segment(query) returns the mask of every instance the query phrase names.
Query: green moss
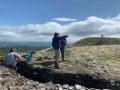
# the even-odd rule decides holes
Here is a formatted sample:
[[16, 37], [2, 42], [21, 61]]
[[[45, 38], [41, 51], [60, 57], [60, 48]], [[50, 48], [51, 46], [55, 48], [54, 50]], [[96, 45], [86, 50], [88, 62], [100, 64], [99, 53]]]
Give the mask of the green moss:
[[0, 56], [2, 56], [6, 54], [7, 52], [8, 54], [8, 50], [6, 49], [0, 49]]

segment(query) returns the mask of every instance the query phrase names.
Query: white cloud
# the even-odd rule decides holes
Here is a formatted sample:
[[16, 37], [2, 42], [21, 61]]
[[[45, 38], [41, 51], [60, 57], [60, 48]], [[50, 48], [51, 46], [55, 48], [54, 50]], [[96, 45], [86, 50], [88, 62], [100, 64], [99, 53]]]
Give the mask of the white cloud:
[[44, 24], [32, 24], [17, 26], [18, 27], [12, 26], [4, 26], [0, 25], [0, 38], [4, 37], [8, 37], [12, 39], [13, 37], [17, 40], [37, 40], [50, 41], [52, 39], [54, 32], [58, 32], [62, 35], [67, 34], [69, 35], [69, 41], [72, 41], [80, 39], [78, 38], [93, 36], [98, 36], [103, 35], [109, 37], [119, 37], [120, 35], [120, 15], [117, 16], [112, 18], [111, 17], [103, 19], [95, 16], [91, 16], [87, 18], [87, 19], [83, 21], [79, 21], [73, 22], [69, 24], [62, 25], [58, 23], [54, 22], [48, 22]]
[[53, 35], [54, 32], [62, 32], [58, 30], [63, 27], [59, 24], [54, 22], [49, 22], [44, 24], [39, 24], [33, 25], [35, 24], [29, 24], [24, 26], [22, 25], [23, 26], [18, 26], [18, 30], [20, 30], [16, 33], [20, 34], [25, 35], [34, 35], [32, 36], [41, 35]]
[[8, 32], [4, 31], [6, 32], [1, 32], [0, 35], [0, 37], [17, 37], [18, 35], [16, 33], [12, 32]]
[[59, 21], [66, 21], [64, 22], [76, 21], [77, 19], [65, 18], [55, 18], [52, 20]]
[[110, 35], [114, 35], [119, 33], [120, 35], [120, 22], [113, 19], [109, 19], [108, 21], [108, 19], [104, 19], [93, 16], [90, 17], [89, 17], [84, 21], [74, 22], [68, 25], [67, 28], [66, 32], [64, 33], [68, 33], [73, 35], [80, 36], [84, 37], [94, 35], [98, 35], [100, 36], [101, 34], [109, 36]]
[[120, 23], [120, 15], [115, 16], [117, 17], [109, 18], [110, 19], [111, 19], [115, 21], [119, 21]]
[[10, 26], [0, 25], [0, 31], [9, 30], [15, 30], [16, 28], [17, 27]]

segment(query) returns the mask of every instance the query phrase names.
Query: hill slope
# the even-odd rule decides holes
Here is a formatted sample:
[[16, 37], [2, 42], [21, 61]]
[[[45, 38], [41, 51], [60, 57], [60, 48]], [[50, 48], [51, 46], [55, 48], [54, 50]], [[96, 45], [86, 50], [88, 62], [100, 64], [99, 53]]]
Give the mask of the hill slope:
[[[73, 47], [67, 48], [66, 47], [65, 58], [67, 61], [68, 62], [61, 62], [59, 63], [61, 68], [62, 69], [56, 72], [69, 73], [85, 73], [89, 74], [94, 75], [98, 73], [102, 75], [100, 76], [103, 78], [111, 78], [117, 80], [120, 80], [120, 68], [119, 70], [120, 62], [120, 46], [118, 45], [105, 45], [103, 46], [89, 46], [79, 47], [81, 48], [77, 47]], [[39, 57], [43, 58], [43, 61], [50, 60], [50, 61], [53, 60], [54, 53], [52, 49], [45, 49], [47, 50], [40, 51], [36, 53], [35, 57]], [[44, 60], [45, 58], [46, 60]], [[109, 71], [109, 75], [108, 73]], [[118, 78], [119, 76], [119, 79]]]
[[120, 39], [118, 38], [112, 38], [98, 37], [87, 37], [89, 38], [85, 38], [78, 41], [73, 44], [73, 46], [88, 46], [101, 45], [119, 45], [120, 43]]
[[[71, 46], [73, 47], [66, 48], [65, 55], [65, 62], [62, 62], [60, 58], [59, 63], [59, 65], [61, 69], [55, 69], [54, 66], [54, 60], [53, 55], [54, 57], [54, 52], [52, 49], [48, 49], [40, 51], [38, 51], [34, 57], [38, 57], [36, 59], [34, 58], [33, 62], [32, 62], [28, 64], [35, 68], [40, 68], [38, 69], [45, 67], [51, 70], [52, 73], [62, 74], [59, 76], [63, 76], [60, 79], [60, 80], [68, 82], [76, 83], [77, 79], [78, 81], [82, 77], [84, 77], [85, 78], [82, 78], [83, 83], [80, 83], [80, 84], [84, 86], [85, 83], [89, 83], [89, 81], [91, 82], [95, 82], [97, 83], [91, 83], [90, 86], [94, 87], [95, 88], [109, 88], [112, 90], [119, 90], [120, 86], [117, 86], [118, 84], [120, 85], [120, 45], [102, 45], [100, 46], [89, 46], [77, 47]], [[94, 80], [101, 80], [99, 81], [103, 83], [101, 84], [99, 83], [95, 81], [91, 81], [91, 79], [87, 77], [85, 77], [83, 76], [89, 76]], [[77, 77], [81, 77], [80, 78], [75, 79], [74, 75], [77, 75]], [[112, 83], [110, 82], [114, 82], [114, 84], [112, 87]], [[66, 78], [66, 75], [69, 75], [71, 76], [67, 76], [67, 80]], [[83, 79], [90, 79], [88, 80], [87, 81]], [[78, 84], [79, 82], [79, 81], [77, 82]], [[86, 87], [89, 87], [89, 85], [88, 86]], [[108, 87], [103, 87], [106, 86]]]

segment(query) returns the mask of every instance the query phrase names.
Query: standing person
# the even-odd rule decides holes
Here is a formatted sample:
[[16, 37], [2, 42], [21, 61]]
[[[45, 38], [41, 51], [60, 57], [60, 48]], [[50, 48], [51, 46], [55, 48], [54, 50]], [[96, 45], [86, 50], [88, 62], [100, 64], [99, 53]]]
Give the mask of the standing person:
[[55, 68], [59, 68], [58, 64], [58, 60], [60, 56], [60, 40], [61, 40], [68, 37], [68, 35], [60, 36], [59, 37], [59, 33], [54, 33], [54, 36], [52, 40], [52, 46], [54, 50], [55, 54]]
[[61, 45], [60, 49], [61, 53], [62, 61], [65, 61], [64, 58], [65, 46], [67, 43], [66, 37], [65, 39], [64, 39], [60, 41]]
[[17, 63], [16, 59], [21, 60], [21, 56], [19, 54], [15, 53], [15, 50], [14, 49], [10, 49], [10, 52], [5, 56], [3, 64], [7, 67], [17, 70], [16, 63], [17, 65]]

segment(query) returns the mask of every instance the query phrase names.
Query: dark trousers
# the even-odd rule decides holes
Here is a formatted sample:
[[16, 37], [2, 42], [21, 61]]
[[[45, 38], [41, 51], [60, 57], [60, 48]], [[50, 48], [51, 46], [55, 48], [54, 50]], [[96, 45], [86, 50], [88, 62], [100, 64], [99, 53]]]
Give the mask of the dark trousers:
[[8, 65], [4, 65], [7, 67], [13, 69], [17, 71], [17, 67], [16, 64], [12, 65], [12, 64]]
[[61, 54], [62, 59], [64, 59], [64, 56], [65, 48], [63, 47], [60, 48]]

